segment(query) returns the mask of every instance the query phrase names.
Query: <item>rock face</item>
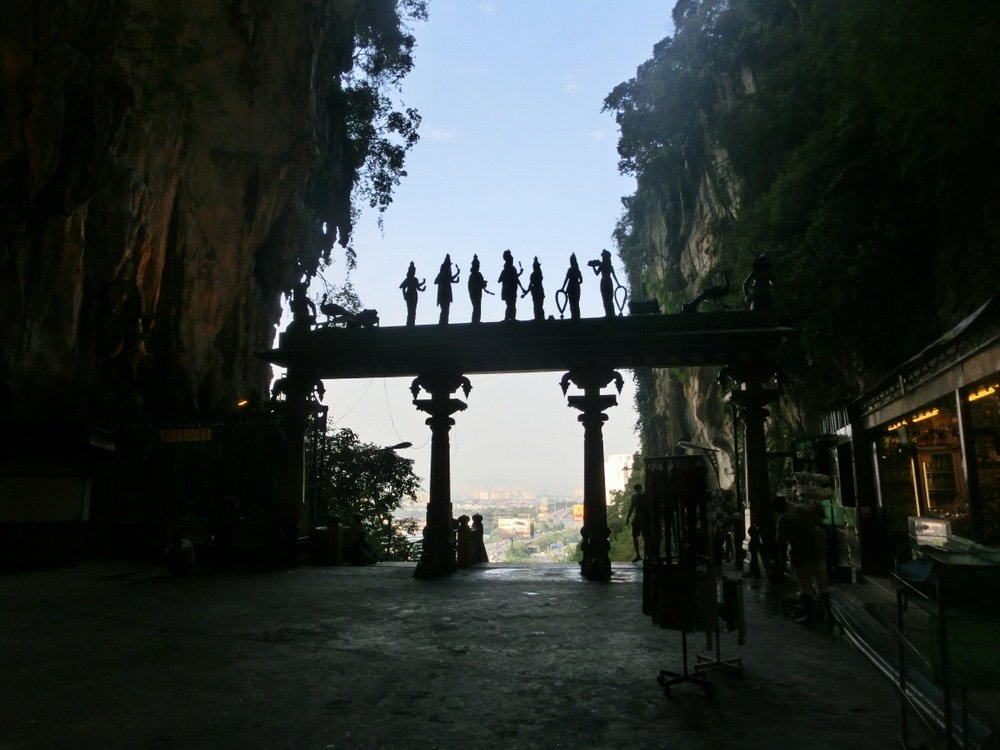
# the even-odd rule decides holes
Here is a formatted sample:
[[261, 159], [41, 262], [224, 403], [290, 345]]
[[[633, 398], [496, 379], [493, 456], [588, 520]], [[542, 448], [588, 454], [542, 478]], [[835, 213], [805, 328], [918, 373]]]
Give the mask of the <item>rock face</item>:
[[[337, 241], [347, 243], [353, 170], [343, 168], [345, 115], [338, 99], [340, 75], [352, 66], [355, 3], [350, 0], [123, 0], [119, 2], [9, 0], [0, 33], [0, 245], [0, 381], [11, 391], [14, 414], [213, 413], [266, 388], [270, 370], [253, 353], [271, 347], [283, 293]], [[325, 188], [319, 198], [314, 183], [320, 172]]]
[[[703, 288], [724, 283], [713, 272], [716, 262], [712, 229], [713, 224], [727, 217], [737, 198], [738, 183], [719, 179], [718, 169], [692, 170], [672, 185], [662, 186], [652, 191], [658, 199], [635, 214], [645, 217], [644, 225], [632, 225], [633, 237], [639, 238], [653, 260], [648, 266], [625, 261], [631, 288], [644, 296], [656, 295], [664, 312], [676, 313]], [[727, 407], [723, 400], [723, 393], [716, 383], [719, 368], [686, 368], [682, 370], [649, 370], [637, 373], [637, 398], [644, 452], [648, 455], [670, 454], [680, 439], [717, 449], [721, 485], [729, 486], [734, 479], [734, 448]], [[721, 305], [740, 309], [743, 305], [740, 281], [729, 276], [730, 294], [722, 300], [702, 302], [701, 310]], [[725, 151], [717, 147], [706, 147], [707, 152], [713, 154], [716, 166], [726, 163]], [[644, 191], [639, 190], [635, 199], [643, 199]], [[648, 289], [654, 281], [659, 284], [657, 289]]]

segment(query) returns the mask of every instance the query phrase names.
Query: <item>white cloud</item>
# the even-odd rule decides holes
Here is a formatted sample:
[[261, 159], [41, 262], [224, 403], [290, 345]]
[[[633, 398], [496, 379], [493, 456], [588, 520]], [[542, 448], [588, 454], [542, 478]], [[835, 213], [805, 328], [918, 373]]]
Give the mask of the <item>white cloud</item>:
[[495, 9], [494, 4], [487, 2], [485, 2], [480, 4], [481, 10], [484, 14], [491, 15], [494, 13]]
[[429, 128], [425, 130], [421, 129], [421, 134], [433, 140], [452, 140], [457, 136], [457, 132], [455, 131], [444, 130], [436, 128]]
[[606, 130], [602, 129], [598, 129], [596, 130], [590, 131], [589, 136], [595, 140], [604, 140], [608, 134]]
[[580, 85], [575, 83], [570, 83], [565, 85], [564, 90], [568, 93], [578, 93], [581, 89]]

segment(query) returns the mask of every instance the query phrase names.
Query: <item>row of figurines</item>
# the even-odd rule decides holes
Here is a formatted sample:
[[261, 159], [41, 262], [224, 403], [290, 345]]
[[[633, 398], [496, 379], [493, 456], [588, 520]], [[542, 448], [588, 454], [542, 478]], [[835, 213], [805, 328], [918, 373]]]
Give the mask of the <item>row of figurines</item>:
[[[541, 265], [536, 255], [526, 287], [520, 280], [524, 270], [519, 262], [516, 269], [510, 249], [503, 252], [503, 267], [497, 282], [500, 286], [500, 298], [506, 305], [504, 321], [516, 321], [516, 305], [519, 291], [521, 298], [531, 295], [534, 320], [545, 320], [544, 304], [545, 296]], [[588, 261], [587, 265], [600, 277], [600, 289], [605, 315], [610, 318], [622, 313], [628, 291], [619, 283], [611, 262], [611, 252], [603, 249], [600, 259]], [[580, 289], [584, 279], [574, 253], [570, 255], [570, 264], [561, 287], [556, 293], [556, 302], [561, 317], [568, 306], [571, 319], [580, 319]], [[434, 281], [437, 286], [437, 304], [440, 309], [439, 324], [448, 324], [450, 306], [453, 299], [451, 287], [460, 281], [460, 272], [457, 264], [453, 264], [449, 254], [445, 258]], [[472, 323], [481, 323], [481, 306], [483, 294], [493, 295], [481, 271], [478, 256], [474, 254], [467, 281], [467, 287], [472, 306]], [[418, 294], [426, 290], [426, 279], [417, 279], [415, 265], [411, 260], [406, 276], [400, 286], [407, 308], [406, 326], [414, 326]]]

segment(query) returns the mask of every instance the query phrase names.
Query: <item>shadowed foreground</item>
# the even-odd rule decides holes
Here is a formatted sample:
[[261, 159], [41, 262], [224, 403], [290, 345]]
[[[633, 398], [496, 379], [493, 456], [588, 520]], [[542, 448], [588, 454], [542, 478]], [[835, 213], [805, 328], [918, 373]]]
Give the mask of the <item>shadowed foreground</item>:
[[[0, 623], [0, 748], [366, 748], [686, 748], [884, 748], [893, 745], [898, 707], [891, 686], [852, 647], [821, 629], [806, 630], [775, 611], [773, 591], [746, 589], [748, 644], [737, 647], [735, 634], [723, 635], [723, 657], [743, 656], [743, 677], [714, 673], [717, 697], [710, 701], [693, 685], [677, 685], [668, 701], [654, 679], [661, 668], [681, 668], [680, 634], [655, 628], [641, 612], [641, 568], [615, 564], [610, 584], [583, 582], [575, 566], [488, 566], [432, 581], [414, 580], [412, 564], [384, 564], [363, 568], [302, 567], [265, 573], [198, 573], [185, 579], [170, 579], [157, 567], [118, 563], [0, 576], [5, 615]], [[704, 635], [688, 637], [692, 654], [705, 652]]]

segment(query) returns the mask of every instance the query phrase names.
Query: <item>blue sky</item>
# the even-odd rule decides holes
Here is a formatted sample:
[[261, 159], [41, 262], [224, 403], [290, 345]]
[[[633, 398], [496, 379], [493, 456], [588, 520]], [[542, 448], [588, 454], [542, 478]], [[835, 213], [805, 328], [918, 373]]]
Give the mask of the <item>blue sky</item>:
[[[406, 310], [398, 288], [412, 259], [430, 287], [418, 304], [417, 325], [437, 323], [433, 280], [446, 252], [461, 268], [461, 283], [455, 286], [451, 321], [468, 322], [471, 310], [464, 286], [473, 253], [478, 253], [490, 290], [496, 290], [503, 252], [508, 247], [529, 273], [534, 256], [541, 261], [548, 297], [545, 313], [558, 314], [551, 297], [561, 283], [573, 251], [582, 265], [606, 248], [615, 253], [611, 234], [621, 211], [621, 197], [633, 192], [634, 182], [617, 174], [617, 129], [612, 115], [600, 112], [604, 97], [652, 54], [653, 44], [669, 34], [671, 2], [643, 0], [429, 0], [429, 20], [416, 25], [415, 67], [403, 83], [401, 100], [422, 113], [421, 140], [408, 157], [407, 173], [379, 227], [375, 211], [363, 213], [354, 231], [359, 266], [351, 277], [365, 307], [378, 309], [382, 325], [403, 325]], [[583, 430], [558, 388], [559, 373], [475, 377], [467, 411], [457, 415], [452, 434], [452, 483], [455, 496], [500, 486], [563, 494], [582, 488]], [[351, 427], [365, 440], [381, 444], [412, 441], [417, 473], [426, 478], [429, 464], [429, 429], [410, 401], [407, 380], [378, 380], [329, 382], [326, 399], [334, 427]], [[605, 426], [605, 453], [631, 453], [637, 447], [631, 378]], [[583, 316], [602, 314], [596, 279], [588, 273], [582, 291]], [[484, 297], [483, 321], [502, 320], [504, 307], [497, 297]], [[325, 272], [329, 282], [343, 283], [342, 263]], [[530, 318], [530, 299], [519, 301], [518, 319]]]

